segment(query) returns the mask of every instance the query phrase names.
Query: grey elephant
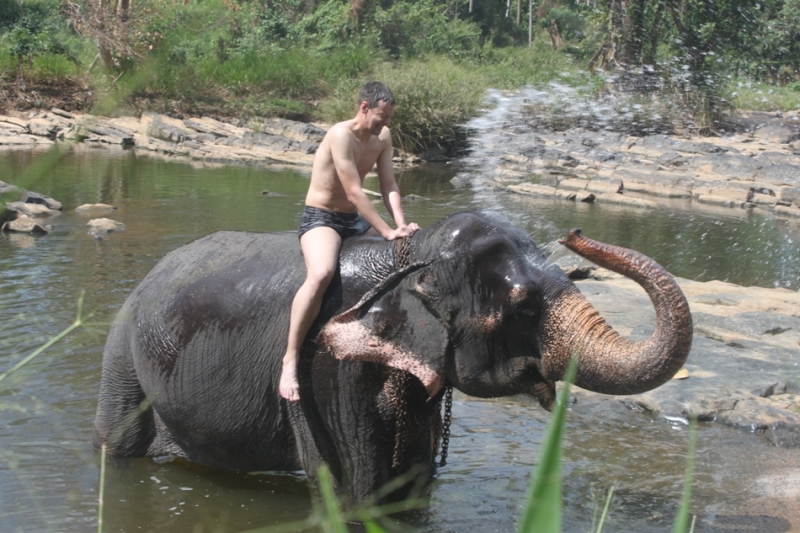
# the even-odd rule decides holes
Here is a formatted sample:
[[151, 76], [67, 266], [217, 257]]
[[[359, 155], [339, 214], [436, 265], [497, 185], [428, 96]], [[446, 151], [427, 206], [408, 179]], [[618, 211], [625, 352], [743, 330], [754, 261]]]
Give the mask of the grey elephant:
[[[554, 402], [555, 382], [561, 379], [573, 354], [580, 354], [576, 385], [606, 394], [634, 394], [654, 388], [669, 380], [686, 361], [692, 340], [692, 318], [685, 298], [673, 278], [653, 260], [633, 251], [593, 241], [574, 229], [561, 243], [595, 263], [628, 276], [644, 287], [656, 308], [657, 325], [652, 337], [636, 343], [617, 335], [559, 268], [551, 264], [529, 236], [495, 214], [479, 212], [453, 215], [400, 243], [367, 236], [348, 239], [343, 244], [339, 271], [325, 295], [322, 311], [305, 341], [298, 370], [302, 401], [290, 404], [279, 398], [278, 385], [292, 299], [305, 274], [295, 234], [218, 232], [174, 251], [161, 260], [127, 299], [110, 330], [104, 354], [100, 393], [94, 429], [94, 447], [106, 446], [110, 455], [125, 457], [177, 456], [206, 465], [244, 471], [289, 471], [304, 469], [312, 479], [322, 463], [328, 464], [341, 495], [355, 502], [366, 500], [390, 480], [413, 473], [416, 481], [429, 479], [434, 470], [439, 401], [446, 386], [483, 398], [529, 393], [547, 410]], [[411, 481], [390, 496], [404, 498]]]

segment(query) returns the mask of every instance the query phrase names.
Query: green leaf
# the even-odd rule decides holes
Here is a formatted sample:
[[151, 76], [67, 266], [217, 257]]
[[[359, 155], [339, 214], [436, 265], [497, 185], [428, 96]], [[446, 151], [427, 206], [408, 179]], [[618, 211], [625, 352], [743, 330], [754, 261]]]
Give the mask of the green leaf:
[[560, 392], [556, 408], [552, 416], [542, 450], [539, 463], [531, 486], [524, 511], [518, 526], [519, 533], [560, 533], [561, 523], [562, 497], [560, 473], [562, 452], [561, 445], [570, 385], [574, 379], [577, 367], [577, 359], [574, 355], [564, 379], [564, 386]]
[[680, 508], [676, 517], [673, 529], [673, 533], [687, 533], [689, 525], [689, 514], [691, 499], [691, 493], [696, 445], [697, 423], [697, 419], [693, 417], [690, 422], [689, 445], [686, 471], [684, 478], [684, 485], [682, 499]]

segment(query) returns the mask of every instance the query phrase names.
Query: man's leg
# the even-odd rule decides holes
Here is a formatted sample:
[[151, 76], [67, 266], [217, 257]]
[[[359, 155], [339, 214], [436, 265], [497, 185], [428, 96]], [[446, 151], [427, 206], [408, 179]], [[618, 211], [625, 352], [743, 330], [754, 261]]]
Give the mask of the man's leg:
[[290, 401], [299, 401], [299, 387], [296, 374], [297, 364], [300, 348], [311, 325], [318, 315], [323, 295], [336, 271], [342, 239], [336, 231], [329, 227], [322, 226], [311, 229], [302, 235], [300, 242], [307, 271], [307, 278], [296, 294], [292, 304], [287, 350], [283, 360], [283, 368], [279, 386], [280, 395]]

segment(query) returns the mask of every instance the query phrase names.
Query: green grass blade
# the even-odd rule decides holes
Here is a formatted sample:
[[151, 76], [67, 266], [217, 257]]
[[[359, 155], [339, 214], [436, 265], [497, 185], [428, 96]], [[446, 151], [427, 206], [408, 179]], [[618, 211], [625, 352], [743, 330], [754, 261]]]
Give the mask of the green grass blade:
[[99, 485], [98, 498], [98, 533], [102, 533], [103, 525], [104, 490], [105, 478], [106, 452], [106, 446], [104, 443], [101, 448], [101, 464]]
[[595, 533], [601, 533], [603, 528], [604, 523], [608, 512], [613, 495], [614, 487], [612, 486], [609, 491], [598, 525]]
[[324, 529], [333, 533], [348, 533], [344, 518], [333, 488], [330, 472], [327, 465], [323, 465], [318, 472], [318, 478], [319, 486], [327, 519], [327, 524], [324, 524]]
[[21, 360], [8, 370], [0, 375], [0, 382], [40, 355], [54, 344], [66, 336], [74, 330], [82, 326], [86, 319], [82, 316], [82, 311], [84, 292], [82, 292], [78, 301], [78, 308], [76, 320], [69, 326], [48, 341], [26, 357]]
[[[687, 533], [689, 525], [689, 515], [691, 499], [691, 490], [693, 479], [694, 464], [696, 448], [697, 418], [692, 418], [690, 422], [689, 445], [686, 471], [684, 478], [684, 484], [681, 505], [675, 520], [673, 529], [673, 533]], [[694, 529], [694, 521], [690, 526]]]
[[561, 471], [561, 446], [566, 409], [568, 401], [570, 384], [572, 383], [577, 367], [577, 357], [574, 357], [564, 379], [564, 386], [560, 392], [556, 408], [552, 416], [536, 472], [530, 488], [524, 511], [518, 526], [519, 533], [560, 533], [561, 523], [562, 496], [560, 475]]

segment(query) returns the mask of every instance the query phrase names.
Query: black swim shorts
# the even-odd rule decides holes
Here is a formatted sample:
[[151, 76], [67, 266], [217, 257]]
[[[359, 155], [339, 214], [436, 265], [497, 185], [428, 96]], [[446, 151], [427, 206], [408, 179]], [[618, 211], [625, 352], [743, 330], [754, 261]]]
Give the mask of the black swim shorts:
[[314, 228], [324, 226], [332, 228], [340, 235], [342, 239], [353, 236], [363, 234], [372, 227], [359, 213], [348, 213], [336, 212], [319, 208], [305, 206], [298, 230], [298, 238], [308, 231]]

